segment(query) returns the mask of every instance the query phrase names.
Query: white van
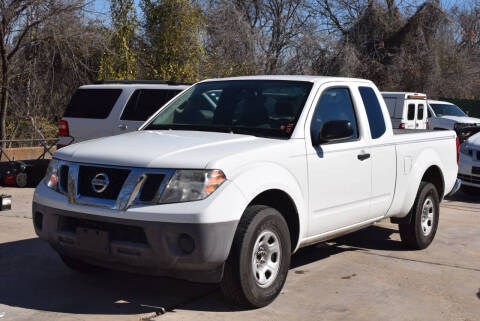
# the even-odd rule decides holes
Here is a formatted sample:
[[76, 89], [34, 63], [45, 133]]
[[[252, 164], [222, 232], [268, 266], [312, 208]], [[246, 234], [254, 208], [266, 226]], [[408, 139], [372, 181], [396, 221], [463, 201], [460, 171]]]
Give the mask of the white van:
[[393, 128], [408, 129], [428, 129], [427, 96], [421, 93], [399, 92], [381, 92], [389, 111]]
[[91, 85], [81, 86], [74, 94], [66, 108], [59, 124], [59, 139], [57, 149], [70, 144], [92, 139], [124, 133], [137, 130], [146, 120], [171, 99], [189, 86], [171, 82], [157, 81], [104, 81]]

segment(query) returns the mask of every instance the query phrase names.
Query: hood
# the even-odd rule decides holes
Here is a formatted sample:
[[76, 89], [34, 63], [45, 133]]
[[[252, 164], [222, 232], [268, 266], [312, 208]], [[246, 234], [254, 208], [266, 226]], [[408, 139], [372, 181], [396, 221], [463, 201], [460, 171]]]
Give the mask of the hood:
[[480, 119], [478, 118], [471, 117], [453, 116], [441, 116], [441, 118], [452, 120], [452, 121], [460, 123], [479, 124], [480, 124]]
[[62, 160], [86, 163], [121, 166], [152, 168], [205, 168], [209, 162], [246, 151], [253, 151], [257, 148], [263, 148], [270, 145], [278, 144], [285, 141], [237, 134], [193, 131], [175, 131], [164, 130], [160, 131], [138, 131], [125, 134], [96, 139], [75, 144], [62, 148], [55, 153], [54, 157]]
[[476, 147], [480, 147], [480, 132], [470, 137], [467, 141], [468, 145]]

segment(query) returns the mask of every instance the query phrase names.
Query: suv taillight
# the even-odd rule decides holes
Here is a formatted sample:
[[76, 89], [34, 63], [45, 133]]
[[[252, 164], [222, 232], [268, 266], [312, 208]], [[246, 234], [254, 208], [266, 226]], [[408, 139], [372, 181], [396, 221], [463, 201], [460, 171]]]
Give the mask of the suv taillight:
[[69, 136], [69, 131], [68, 122], [64, 120], [62, 120], [59, 122], [58, 129], [58, 135], [61, 136]]
[[405, 123], [401, 123], [399, 127], [399, 129], [405, 129]]
[[430, 129], [429, 121], [427, 119], [426, 124], [426, 128], [427, 130]]

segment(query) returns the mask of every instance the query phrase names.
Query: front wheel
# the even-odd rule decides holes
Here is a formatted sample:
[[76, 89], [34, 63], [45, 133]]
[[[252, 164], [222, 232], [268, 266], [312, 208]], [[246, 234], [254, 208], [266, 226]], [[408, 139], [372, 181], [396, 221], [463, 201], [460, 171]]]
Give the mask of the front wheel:
[[265, 306], [272, 302], [278, 295], [283, 287], [287, 276], [290, 263], [291, 250], [290, 235], [287, 223], [281, 214], [276, 210], [268, 206], [254, 205], [247, 208], [244, 213], [236, 231], [229, 256], [225, 265], [224, 275], [220, 285], [223, 294], [237, 305], [256, 308]]
[[411, 218], [410, 223], [404, 224], [399, 224], [399, 230], [402, 242], [410, 248], [419, 250], [428, 247], [434, 239], [439, 221], [439, 198], [437, 190], [433, 184], [422, 181], [419, 188], [414, 204], [411, 210]]

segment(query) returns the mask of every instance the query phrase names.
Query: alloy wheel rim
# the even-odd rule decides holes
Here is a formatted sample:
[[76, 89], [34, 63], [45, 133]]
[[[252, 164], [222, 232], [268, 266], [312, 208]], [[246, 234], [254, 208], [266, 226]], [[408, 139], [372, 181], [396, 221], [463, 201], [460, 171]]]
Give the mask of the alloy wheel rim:
[[270, 286], [275, 280], [278, 275], [280, 269], [281, 251], [281, 245], [279, 239], [276, 233], [270, 230], [264, 230], [257, 238], [255, 242], [252, 254], [252, 269], [254, 278], [257, 285], [264, 288]]
[[421, 226], [422, 232], [424, 236], [428, 236], [432, 232], [434, 221], [434, 215], [435, 211], [434, 204], [431, 198], [429, 197], [425, 199], [422, 209], [421, 220]]

